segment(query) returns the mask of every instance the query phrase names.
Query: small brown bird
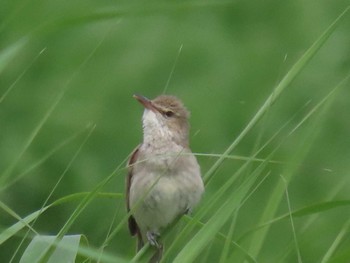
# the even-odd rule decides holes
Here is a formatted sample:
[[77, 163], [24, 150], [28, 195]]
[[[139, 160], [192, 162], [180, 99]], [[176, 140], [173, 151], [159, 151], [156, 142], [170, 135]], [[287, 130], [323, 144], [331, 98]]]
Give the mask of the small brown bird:
[[127, 211], [133, 210], [128, 220], [130, 233], [138, 238], [138, 249], [139, 251], [147, 240], [151, 245], [156, 247], [158, 251], [150, 262], [159, 262], [163, 247], [157, 239], [163, 229], [175, 220], [180, 215], [191, 212], [192, 208], [197, 205], [204, 190], [204, 186], [200, 172], [200, 168], [195, 157], [189, 147], [189, 113], [180, 100], [174, 96], [160, 95], [152, 101], [140, 95], [133, 95], [145, 108], [142, 119], [143, 127], [143, 141], [133, 152], [128, 164], [129, 170], [126, 182], [126, 193]]

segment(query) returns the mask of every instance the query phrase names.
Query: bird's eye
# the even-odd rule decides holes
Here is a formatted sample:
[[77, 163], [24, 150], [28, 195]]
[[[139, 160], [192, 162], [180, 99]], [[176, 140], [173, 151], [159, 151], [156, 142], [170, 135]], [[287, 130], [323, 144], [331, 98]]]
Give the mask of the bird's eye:
[[174, 112], [172, 111], [165, 111], [165, 113], [164, 113], [166, 117], [170, 117], [174, 116]]

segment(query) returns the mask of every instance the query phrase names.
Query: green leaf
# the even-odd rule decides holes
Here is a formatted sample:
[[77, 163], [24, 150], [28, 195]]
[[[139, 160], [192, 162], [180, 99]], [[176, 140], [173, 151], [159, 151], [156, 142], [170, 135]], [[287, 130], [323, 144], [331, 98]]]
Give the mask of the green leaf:
[[[74, 262], [75, 262], [78, 252], [79, 244], [81, 239], [81, 235], [66, 235], [60, 241], [57, 245], [54, 252], [48, 261], [48, 263]], [[52, 245], [56, 238], [56, 236], [36, 236], [31, 242], [25, 251], [19, 263], [31, 263], [36, 262], [47, 249]]]

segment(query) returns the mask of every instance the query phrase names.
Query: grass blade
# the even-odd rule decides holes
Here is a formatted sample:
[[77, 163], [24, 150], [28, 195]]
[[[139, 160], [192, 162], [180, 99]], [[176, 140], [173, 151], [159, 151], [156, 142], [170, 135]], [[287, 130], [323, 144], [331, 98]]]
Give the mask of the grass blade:
[[[90, 194], [90, 192], [84, 192], [80, 193], [77, 193], [73, 194], [63, 197], [44, 207], [30, 214], [24, 218], [23, 218], [13, 225], [3, 230], [0, 234], [0, 245], [7, 241], [10, 238], [14, 236], [21, 230], [25, 227], [29, 227], [29, 224], [35, 220], [36, 218], [49, 209], [55, 207], [55, 206], [79, 200], [84, 198]], [[111, 198], [123, 198], [123, 194], [109, 193], [97, 193], [96, 197]], [[8, 211], [8, 210], [4, 210], [6, 211], [10, 214], [13, 214]]]
[[71, 142], [76, 139], [81, 135], [88, 129], [92, 126], [90, 124], [86, 126], [86, 127], [79, 131], [75, 133], [57, 145], [51, 150], [36, 162], [24, 171], [17, 175], [18, 176], [13, 176], [13, 177], [7, 184], [3, 185], [0, 186], [0, 192], [5, 190], [6, 189], [11, 186], [19, 180], [21, 179], [36, 168], [42, 164], [51, 157], [62, 148]]
[[338, 17], [312, 45], [296, 63], [292, 67], [277, 86], [257, 112], [247, 125], [229, 147], [225, 151], [222, 157], [219, 158], [204, 176], [204, 179], [206, 182], [210, 180], [214, 173], [221, 164], [225, 160], [224, 156], [229, 155], [233, 150], [250, 130], [251, 130], [267, 111], [271, 105], [272, 105], [285, 89], [296, 77], [312, 58], [322, 46], [333, 32], [349, 10], [350, 6], [349, 5]]
[[[318, 111], [320, 111], [316, 118], [311, 125], [307, 131], [303, 139], [303, 143], [301, 143], [299, 148], [294, 156], [294, 160], [290, 162], [289, 169], [287, 167], [284, 177], [288, 183], [291, 179], [293, 175], [297, 168], [297, 164], [304, 158], [309, 150], [316, 135], [315, 131], [317, 131], [316, 127], [322, 120], [322, 112], [325, 112], [329, 107], [335, 96], [337, 91], [346, 83], [350, 75], [348, 75], [344, 80], [327, 94], [314, 108], [309, 111], [306, 115], [295, 127], [287, 136], [287, 137], [294, 133], [297, 129], [314, 115]], [[275, 213], [283, 195], [284, 188], [280, 180], [271, 194], [265, 210], [261, 218], [260, 222], [264, 222], [273, 217]], [[255, 233], [254, 237], [252, 238], [251, 249], [252, 254], [256, 256], [260, 250], [268, 230], [269, 229], [265, 229], [259, 233]]]
[[[57, 245], [55, 252], [49, 261], [50, 263], [69, 262], [75, 262], [81, 237], [81, 235], [73, 235], [69, 236], [65, 236]], [[36, 236], [31, 242], [20, 259], [20, 263], [30, 263], [35, 262], [37, 258], [40, 258], [40, 255], [45, 252], [46, 248], [52, 244], [55, 240], [55, 236]], [[66, 249], [63, 247], [68, 247], [71, 249]]]
[[350, 220], [348, 220], [343, 226], [341, 230], [334, 241], [331, 246], [326, 253], [323, 258], [321, 262], [322, 263], [330, 262], [329, 261], [330, 259], [335, 252], [335, 251], [346, 234], [348, 234], [350, 226]]
[[[1, 200], [0, 203], [0, 208], [1, 208], [10, 215], [17, 219], [17, 220], [33, 232], [37, 234], [39, 234], [25, 221], [27, 220], [24, 220], [14, 211], [4, 203]], [[0, 244], [2, 243], [0, 240]], [[3, 233], [6, 231], [2, 232]], [[1, 241], [1, 237], [0, 239]]]
[[56, 108], [58, 104], [61, 100], [64, 94], [64, 91], [57, 96], [55, 100], [35, 128], [30, 135], [22, 149], [18, 155], [12, 162], [2, 175], [0, 177], [0, 185], [2, 185], [6, 184], [8, 179], [11, 175], [18, 162], [22, 157], [34, 140], [48, 119]]
[[173, 262], [175, 263], [184, 262], [192, 262], [209, 243], [213, 237], [218, 233], [220, 229], [227, 221], [231, 216], [236, 209], [238, 208], [259, 174], [258, 172], [256, 176], [250, 176], [235, 192], [231, 191], [230, 195], [227, 197], [226, 201], [209, 220], [202, 228], [187, 244], [180, 252], [176, 257]]
[[333, 201], [323, 202], [315, 204], [295, 210], [290, 213], [285, 214], [278, 217], [260, 225], [248, 231], [242, 235], [239, 239], [240, 241], [246, 238], [250, 234], [260, 229], [283, 220], [290, 218], [290, 216], [295, 217], [301, 217], [313, 215], [319, 213], [325, 212], [327, 211], [345, 206], [350, 206], [350, 200], [340, 200], [336, 201]]
[[[22, 39], [11, 45], [5, 49], [0, 52], [0, 75], [4, 69], [11, 61], [17, 54], [25, 45], [27, 42], [28, 41], [24, 38], [22, 38]], [[0, 103], [2, 100], [3, 99], [0, 99]]]
[[[12, 90], [18, 82], [25, 74], [38, 58], [45, 52], [46, 48], [44, 48], [35, 56], [29, 64], [23, 71], [16, 79], [11, 85], [4, 93], [0, 98], [0, 105], [6, 97]], [[1, 74], [1, 70], [0, 68], [0, 72]]]

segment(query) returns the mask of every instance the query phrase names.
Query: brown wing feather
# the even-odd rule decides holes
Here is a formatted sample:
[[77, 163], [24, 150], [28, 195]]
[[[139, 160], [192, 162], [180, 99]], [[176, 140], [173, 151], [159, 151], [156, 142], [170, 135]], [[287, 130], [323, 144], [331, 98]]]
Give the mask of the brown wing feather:
[[[126, 202], [127, 212], [131, 211], [130, 210], [130, 202], [129, 197], [130, 193], [130, 189], [133, 173], [133, 167], [132, 165], [137, 161], [139, 149], [139, 145], [132, 153], [128, 163], [128, 168], [129, 168], [126, 180]], [[139, 228], [133, 216], [131, 214], [128, 219], [128, 224], [129, 230], [131, 235], [134, 236], [137, 234], [139, 237], [140, 233]]]

